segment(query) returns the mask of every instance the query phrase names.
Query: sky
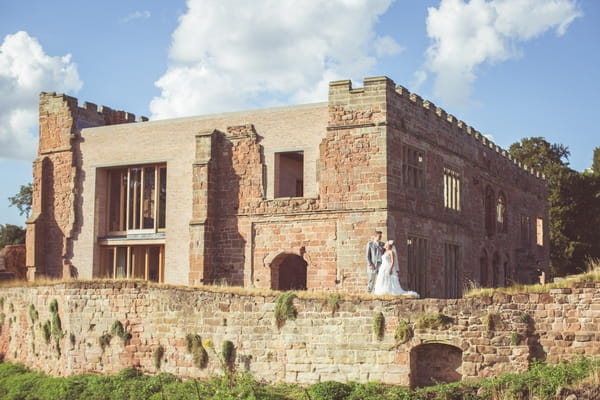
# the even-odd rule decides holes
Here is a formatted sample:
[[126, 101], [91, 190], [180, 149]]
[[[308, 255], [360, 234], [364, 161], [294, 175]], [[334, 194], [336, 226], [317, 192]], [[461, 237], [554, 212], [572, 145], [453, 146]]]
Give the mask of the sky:
[[600, 147], [600, 125], [594, 120], [600, 108], [600, 3], [596, 0], [175, 0], [105, 0], [101, 3], [82, 0], [0, 0], [0, 224], [24, 225], [26, 219], [7, 199], [32, 180], [32, 163], [37, 151], [39, 92], [64, 93], [85, 101], [155, 119], [326, 101], [329, 81], [351, 79], [354, 87], [362, 87], [363, 78], [384, 75], [469, 124], [505, 149], [523, 138], [542, 136], [549, 142], [568, 146], [570, 167], [580, 172], [591, 166], [594, 147]]

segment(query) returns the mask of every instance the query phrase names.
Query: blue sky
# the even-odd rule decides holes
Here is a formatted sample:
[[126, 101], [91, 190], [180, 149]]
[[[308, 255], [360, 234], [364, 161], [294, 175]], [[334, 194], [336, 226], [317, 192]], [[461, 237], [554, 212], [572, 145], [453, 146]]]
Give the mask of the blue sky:
[[31, 163], [36, 153], [38, 96], [40, 91], [65, 93], [86, 101], [158, 119], [216, 112], [322, 101], [326, 101], [328, 81], [351, 78], [355, 87], [362, 86], [363, 77], [385, 75], [466, 122], [505, 148], [525, 137], [542, 136], [552, 143], [562, 143], [570, 149], [570, 167], [580, 171], [590, 167], [594, 147], [600, 146], [600, 127], [595, 118], [600, 106], [600, 23], [600, 3], [596, 0], [281, 0], [170, 0], [106, 0], [100, 3], [78, 0], [0, 0], [0, 223], [24, 225], [25, 217], [9, 206], [8, 197], [18, 192], [20, 185], [31, 182]]

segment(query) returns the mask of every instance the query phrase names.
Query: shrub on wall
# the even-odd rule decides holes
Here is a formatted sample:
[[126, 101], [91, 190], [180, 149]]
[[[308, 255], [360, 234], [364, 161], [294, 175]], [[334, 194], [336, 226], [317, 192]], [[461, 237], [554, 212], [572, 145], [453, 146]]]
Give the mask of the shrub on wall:
[[160, 369], [162, 361], [165, 351], [163, 346], [161, 345], [160, 345], [154, 349], [153, 352], [153, 362], [154, 366], [157, 371]]
[[335, 314], [335, 312], [339, 310], [339, 303], [341, 299], [340, 295], [338, 294], [332, 294], [327, 297], [327, 298], [325, 302], [331, 313], [332, 318]]
[[373, 321], [373, 328], [374, 336], [375, 336], [377, 340], [382, 340], [384, 331], [385, 323], [385, 318], [382, 312], [379, 312], [375, 314]]
[[112, 324], [111, 329], [111, 334], [118, 337], [122, 339], [123, 343], [126, 344], [130, 340], [132, 336], [130, 333], [126, 332], [124, 328], [122, 323], [118, 320], [117, 320]]
[[293, 301], [297, 296], [292, 292], [287, 292], [279, 295], [276, 300], [274, 312], [274, 315], [277, 327], [281, 329], [287, 320], [295, 320], [297, 316], [297, 310], [294, 305]]
[[488, 313], [483, 319], [483, 323], [487, 331], [491, 331], [500, 330], [504, 329], [505, 326], [500, 315], [497, 313]]
[[203, 346], [202, 341], [200, 336], [196, 334], [187, 334], [185, 338], [186, 346], [188, 353], [192, 354], [194, 364], [199, 368], [205, 368], [208, 363], [208, 354], [206, 350]]
[[403, 344], [407, 342], [412, 339], [414, 333], [411, 326], [407, 322], [402, 319], [400, 319], [396, 328], [394, 337], [397, 344]]
[[452, 318], [441, 313], [434, 313], [430, 314], [424, 314], [419, 316], [415, 322], [415, 329], [429, 329], [440, 330], [447, 329], [454, 322], [453, 318]]
[[233, 366], [235, 359], [235, 348], [234, 344], [230, 341], [229, 340], [225, 340], [222, 345], [222, 351], [221, 353], [223, 361], [225, 365], [230, 371], [233, 370]]

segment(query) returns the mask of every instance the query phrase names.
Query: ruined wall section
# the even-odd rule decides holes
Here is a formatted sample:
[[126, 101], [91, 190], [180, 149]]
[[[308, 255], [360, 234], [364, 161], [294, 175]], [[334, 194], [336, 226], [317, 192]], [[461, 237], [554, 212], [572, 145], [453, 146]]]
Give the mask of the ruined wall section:
[[320, 145], [320, 197], [323, 209], [350, 210], [383, 209], [387, 207], [386, 133], [387, 99], [389, 92], [393, 90], [393, 82], [385, 78], [366, 78], [363, 88], [352, 89], [350, 81], [331, 82], [329, 89], [329, 123], [327, 129], [327, 135]]
[[[459, 354], [459, 362], [442, 373], [466, 382], [503, 373], [526, 371], [532, 358], [545, 359], [552, 364], [584, 356], [600, 356], [600, 316], [599, 311], [600, 287], [596, 284], [582, 284], [574, 288], [552, 289], [547, 293], [507, 294], [496, 293], [491, 297], [446, 300], [434, 299], [413, 300], [409, 299], [354, 298], [340, 300], [334, 312], [321, 298], [295, 298], [297, 317], [278, 328], [274, 319], [275, 295], [218, 293], [188, 288], [169, 288], [138, 282], [91, 282], [75, 281], [50, 286], [0, 288], [0, 313], [4, 322], [0, 327], [0, 352], [7, 361], [22, 363], [34, 369], [61, 376], [85, 373], [113, 374], [127, 367], [136, 367], [149, 374], [157, 373], [152, 355], [160, 345], [166, 351], [159, 370], [185, 378], [207, 378], [222, 373], [220, 360], [210, 348], [207, 368], [199, 368], [186, 348], [185, 337], [189, 334], [199, 334], [204, 342], [210, 340], [218, 353], [224, 341], [229, 340], [235, 345], [235, 369], [248, 372], [261, 381], [309, 384], [328, 380], [365, 382], [378, 381], [386, 384], [409, 385], [427, 378], [418, 366], [427, 365], [427, 361], [419, 358], [428, 349], [450, 349]], [[49, 306], [55, 300], [64, 335], [45, 341], [40, 326], [54, 318]], [[450, 319], [447, 328], [416, 327], [419, 317], [441, 313]], [[126, 342], [115, 336], [102, 348], [100, 337], [109, 333], [116, 320], [133, 336]], [[413, 328], [414, 336], [405, 343], [398, 343], [393, 336], [401, 320]], [[385, 326], [380, 338], [374, 333], [373, 320], [378, 313], [384, 314]], [[445, 351], [437, 351], [437, 370], [446, 366]]]
[[42, 92], [40, 96], [39, 111], [39, 138], [38, 155], [33, 164], [33, 180], [32, 213], [27, 222], [27, 263], [29, 279], [34, 279], [37, 274], [52, 277], [71, 276], [72, 238], [78, 233], [81, 217], [79, 213], [81, 181], [79, 174], [81, 163], [78, 140], [80, 130], [86, 127], [131, 122], [135, 119], [135, 115], [120, 111], [115, 111], [105, 107], [98, 108], [94, 103], [84, 103], [83, 107], [78, 107], [77, 99], [66, 95]]

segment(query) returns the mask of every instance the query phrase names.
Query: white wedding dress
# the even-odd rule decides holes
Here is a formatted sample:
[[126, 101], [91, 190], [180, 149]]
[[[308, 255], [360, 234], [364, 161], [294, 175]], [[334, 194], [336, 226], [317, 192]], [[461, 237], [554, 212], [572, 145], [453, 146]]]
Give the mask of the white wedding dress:
[[[387, 251], [382, 257], [382, 262], [378, 272], [374, 288], [374, 295], [400, 295], [411, 296], [419, 298], [419, 294], [413, 291], [408, 291], [403, 289], [400, 284], [398, 274], [398, 256], [394, 247], [391, 252]], [[392, 266], [392, 256], [395, 258]], [[390, 269], [392, 269], [391, 275], [390, 273]]]

